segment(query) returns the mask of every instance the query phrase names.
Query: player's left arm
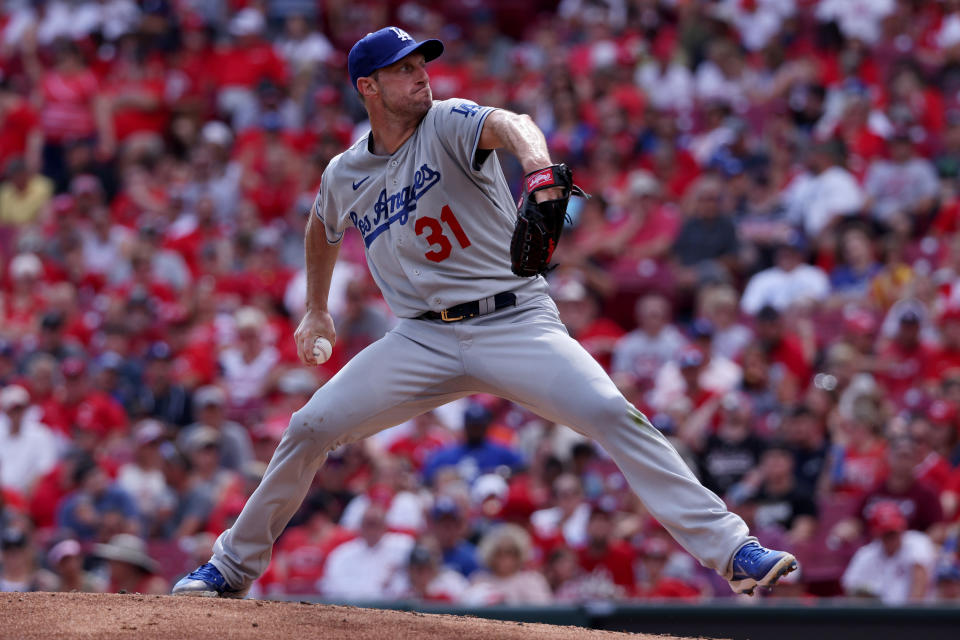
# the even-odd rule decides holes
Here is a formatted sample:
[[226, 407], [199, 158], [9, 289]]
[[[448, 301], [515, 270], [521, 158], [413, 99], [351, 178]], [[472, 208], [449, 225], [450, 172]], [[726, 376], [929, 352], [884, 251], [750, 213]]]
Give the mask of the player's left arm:
[[[517, 157], [526, 175], [553, 164], [549, 152], [544, 134], [529, 115], [514, 113], [500, 108], [489, 114], [485, 120], [478, 144], [478, 149], [485, 150], [504, 149]], [[562, 197], [562, 190], [558, 188], [537, 191], [534, 195], [537, 202]]]

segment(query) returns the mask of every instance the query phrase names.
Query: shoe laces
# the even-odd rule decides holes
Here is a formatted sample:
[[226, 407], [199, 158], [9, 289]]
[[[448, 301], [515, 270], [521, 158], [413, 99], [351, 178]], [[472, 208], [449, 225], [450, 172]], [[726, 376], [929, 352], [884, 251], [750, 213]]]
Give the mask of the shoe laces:
[[754, 544], [744, 547], [737, 555], [740, 566], [754, 564], [759, 562], [767, 555], [768, 551], [759, 545]]

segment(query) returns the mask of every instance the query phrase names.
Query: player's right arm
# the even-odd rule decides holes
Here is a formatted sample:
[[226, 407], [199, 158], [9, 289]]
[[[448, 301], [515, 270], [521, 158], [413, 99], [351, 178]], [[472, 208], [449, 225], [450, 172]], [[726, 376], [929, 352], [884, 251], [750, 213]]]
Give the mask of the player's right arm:
[[295, 333], [295, 338], [300, 359], [306, 364], [312, 365], [317, 364], [313, 355], [313, 344], [317, 337], [327, 338], [333, 346], [336, 341], [336, 333], [333, 320], [328, 311], [327, 304], [332, 274], [339, 252], [340, 243], [331, 243], [328, 239], [325, 223], [315, 214], [317, 204], [308, 217], [305, 234], [305, 255], [307, 292], [306, 299], [306, 312]]

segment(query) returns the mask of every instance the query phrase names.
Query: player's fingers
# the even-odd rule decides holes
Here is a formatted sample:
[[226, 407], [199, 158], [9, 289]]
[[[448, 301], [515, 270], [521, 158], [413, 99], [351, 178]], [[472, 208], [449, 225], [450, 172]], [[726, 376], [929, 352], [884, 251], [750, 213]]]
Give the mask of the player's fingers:
[[299, 357], [304, 364], [311, 365], [315, 364], [315, 362], [312, 351], [312, 345], [315, 337], [305, 332], [297, 335], [297, 349]]

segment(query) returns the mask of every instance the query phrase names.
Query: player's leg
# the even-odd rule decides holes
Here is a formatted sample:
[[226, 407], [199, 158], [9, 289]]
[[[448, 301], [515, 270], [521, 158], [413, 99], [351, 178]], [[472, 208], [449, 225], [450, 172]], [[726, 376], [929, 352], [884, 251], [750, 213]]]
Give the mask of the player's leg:
[[[427, 323], [411, 320], [401, 322], [399, 326], [356, 356], [339, 372], [313, 395], [304, 407], [294, 413], [259, 486], [251, 496], [234, 524], [217, 539], [211, 561], [226, 582], [226, 588], [216, 590], [225, 595], [245, 593], [251, 583], [265, 571], [269, 563], [273, 545], [306, 496], [313, 478], [329, 451], [343, 444], [358, 440], [464, 395], [464, 379], [457, 343], [450, 329], [435, 329], [426, 334]], [[211, 582], [207, 577], [176, 585], [174, 592], [205, 592], [203, 582]]]
[[550, 420], [569, 426], [594, 439], [611, 455], [651, 514], [658, 519], [677, 541], [703, 564], [729, 579], [733, 578], [732, 557], [745, 544], [753, 541], [743, 520], [728, 510], [722, 500], [699, 482], [667, 439], [625, 399], [599, 364], [564, 330], [551, 300], [544, 298], [511, 311], [497, 323], [487, 322], [472, 325], [473, 358], [467, 362], [467, 372], [485, 382], [490, 391], [520, 403]]

